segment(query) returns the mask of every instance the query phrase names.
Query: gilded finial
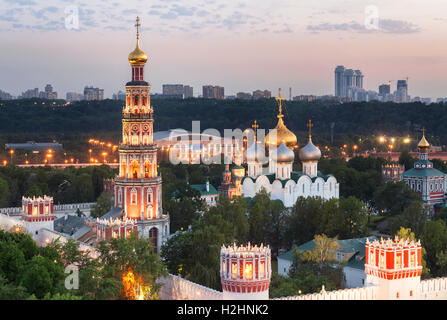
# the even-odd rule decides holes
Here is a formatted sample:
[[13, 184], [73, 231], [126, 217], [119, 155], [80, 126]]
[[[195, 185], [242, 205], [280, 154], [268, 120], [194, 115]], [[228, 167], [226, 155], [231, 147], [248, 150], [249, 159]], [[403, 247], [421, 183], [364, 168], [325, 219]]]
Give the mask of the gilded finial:
[[311, 123], [313, 122], [309, 119], [308, 122], [307, 126], [309, 129], [309, 142], [311, 139], [311, 128], [315, 125]]
[[257, 130], [259, 127], [259, 125], [258, 125], [256, 120], [254, 120], [254, 125], [253, 123], [252, 127], [254, 130], [254, 136], [256, 142], [257, 139]]
[[282, 97], [282, 91], [283, 90], [279, 89], [279, 97], [276, 98], [276, 101], [278, 101], [279, 109], [279, 111], [278, 118], [282, 118], [283, 117], [282, 110], [282, 101], [283, 101], [286, 99]]
[[139, 17], [137, 15], [136, 21], [135, 28], [136, 26], [137, 36], [137, 40], [139, 40], [139, 27], [141, 26]]

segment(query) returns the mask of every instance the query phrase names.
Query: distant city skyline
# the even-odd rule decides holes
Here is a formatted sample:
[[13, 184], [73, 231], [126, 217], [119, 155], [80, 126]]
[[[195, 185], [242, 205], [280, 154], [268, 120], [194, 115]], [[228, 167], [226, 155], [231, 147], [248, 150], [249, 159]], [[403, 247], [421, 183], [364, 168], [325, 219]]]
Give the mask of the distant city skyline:
[[[59, 97], [65, 97], [67, 92], [81, 92], [87, 83], [103, 89], [105, 98], [110, 98], [125, 86], [122, 79], [129, 79], [128, 62], [124, 57], [134, 48], [134, 20], [136, 15], [141, 16], [142, 30], [141, 46], [149, 55], [147, 77], [155, 93], [162, 93], [162, 83], [185, 83], [193, 87], [195, 96], [200, 94], [203, 85], [214, 84], [224, 87], [226, 95], [269, 89], [275, 96], [278, 88], [293, 88], [293, 96], [333, 94], [334, 83], [333, 70], [337, 65], [354, 66], [365, 75], [364, 89], [378, 91], [378, 86], [391, 80], [395, 81], [409, 77], [408, 90], [411, 96], [438, 98], [447, 96], [447, 47], [442, 40], [447, 26], [447, 19], [441, 15], [447, 8], [447, 3], [438, 0], [416, 1], [374, 1], [353, 0], [337, 1], [322, 0], [310, 3], [300, 3], [290, 0], [273, 0], [234, 2], [215, 0], [166, 1], [156, 0], [149, 4], [137, 0], [106, 2], [94, 0], [85, 3], [77, 1], [48, 0], [43, 3], [33, 0], [0, 0], [0, 39], [3, 49], [0, 55], [0, 67], [4, 76], [0, 78], [0, 89], [17, 97], [25, 90], [52, 84]], [[379, 13], [379, 27], [376, 31], [365, 28], [365, 7], [375, 4]], [[66, 17], [72, 13], [70, 5], [78, 9], [79, 29], [66, 29]]]

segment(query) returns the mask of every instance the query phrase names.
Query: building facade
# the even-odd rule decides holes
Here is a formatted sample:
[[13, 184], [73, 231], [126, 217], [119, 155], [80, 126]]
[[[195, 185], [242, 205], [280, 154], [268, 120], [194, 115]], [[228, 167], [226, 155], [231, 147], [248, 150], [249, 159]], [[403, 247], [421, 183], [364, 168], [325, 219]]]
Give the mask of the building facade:
[[[278, 99], [279, 107], [278, 123], [275, 130], [269, 132], [265, 139], [265, 145], [269, 147], [270, 153], [267, 159], [265, 155], [264, 145], [255, 140], [246, 150], [245, 155], [248, 167], [247, 174], [241, 181], [242, 187], [242, 195], [245, 197], [253, 197], [259, 192], [264, 189], [269, 194], [272, 200], [281, 200], [286, 207], [292, 207], [299, 197], [320, 197], [324, 199], [339, 198], [339, 184], [333, 175], [323, 175], [318, 169], [318, 162], [321, 157], [321, 151], [312, 143], [311, 134], [311, 124], [310, 119], [308, 124], [309, 130], [309, 140], [307, 144], [299, 150], [299, 157], [302, 163], [302, 171], [293, 171], [293, 163], [296, 156], [292, 150], [297, 147], [297, 138], [285, 125], [283, 121], [282, 108], [282, 99], [281, 92]], [[263, 164], [268, 160], [268, 167], [263, 169]]]
[[433, 207], [433, 205], [445, 203], [446, 198], [445, 195], [447, 189], [446, 186], [447, 181], [446, 174], [434, 168], [432, 163], [428, 158], [430, 144], [425, 137], [425, 129], [423, 129], [423, 136], [418, 145], [419, 153], [419, 160], [415, 162], [414, 167], [404, 172], [401, 176], [401, 180], [405, 182], [408, 186], [416, 192], [421, 194], [423, 203], [429, 207]]
[[169, 216], [163, 214], [162, 199], [162, 178], [158, 172], [157, 149], [153, 140], [153, 108], [150, 103], [150, 84], [144, 80], [144, 68], [148, 58], [139, 45], [139, 19], [137, 19], [137, 44], [135, 50], [129, 54], [128, 59], [131, 65], [132, 75], [131, 81], [126, 84], [126, 103], [122, 113], [122, 142], [119, 147], [119, 174], [115, 178], [114, 184], [115, 206], [123, 209], [123, 219], [136, 220], [139, 236], [147, 237], [152, 239], [154, 246], [158, 251], [169, 234]]
[[92, 86], [86, 86], [84, 89], [84, 100], [90, 101], [97, 100], [103, 100], [104, 98], [104, 89], [96, 88], [95, 88]]

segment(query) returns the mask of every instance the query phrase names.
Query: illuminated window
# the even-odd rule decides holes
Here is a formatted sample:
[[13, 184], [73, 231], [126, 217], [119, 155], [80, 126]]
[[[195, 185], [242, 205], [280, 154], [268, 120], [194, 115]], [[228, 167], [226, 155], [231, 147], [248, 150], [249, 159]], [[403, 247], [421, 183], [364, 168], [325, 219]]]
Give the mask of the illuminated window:
[[395, 268], [398, 269], [400, 269], [402, 267], [401, 264], [401, 255], [397, 255], [396, 258]]
[[253, 278], [253, 266], [251, 262], [247, 262], [246, 264], [245, 262], [245, 279], [250, 280], [254, 279]]
[[415, 266], [415, 255], [413, 251], [410, 255], [410, 266]]
[[259, 264], [259, 278], [264, 278], [265, 274], [265, 262], [263, 261], [262, 260]]
[[45, 214], [49, 214], [49, 206], [45, 206]]
[[136, 189], [132, 189], [131, 194], [131, 203], [132, 205], [136, 205], [137, 203], [137, 193]]
[[237, 268], [238, 270], [237, 266], [237, 262], [232, 262], [231, 267], [231, 278], [233, 279], [237, 279], [237, 275], [238, 271]]
[[225, 273], [226, 269], [226, 265], [225, 261], [222, 261], [222, 272]]
[[379, 265], [381, 268], [385, 268], [385, 258], [383, 254], [382, 253], [379, 257]]

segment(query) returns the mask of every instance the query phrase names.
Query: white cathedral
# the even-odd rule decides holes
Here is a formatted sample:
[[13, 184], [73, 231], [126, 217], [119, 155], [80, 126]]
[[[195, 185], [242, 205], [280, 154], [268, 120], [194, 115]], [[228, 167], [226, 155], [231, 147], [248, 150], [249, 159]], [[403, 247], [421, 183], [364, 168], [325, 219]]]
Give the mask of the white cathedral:
[[285, 207], [292, 207], [295, 203], [298, 197], [320, 197], [324, 199], [339, 198], [339, 184], [333, 175], [323, 175], [318, 169], [318, 162], [321, 157], [321, 151], [312, 143], [311, 134], [311, 124], [309, 120], [309, 140], [307, 144], [299, 150], [299, 157], [302, 163], [302, 171], [293, 171], [293, 166], [295, 155], [291, 149], [296, 148], [297, 142], [297, 138], [291, 131], [287, 129], [283, 122], [282, 103], [283, 97], [276, 98], [279, 102], [278, 123], [276, 127], [276, 140], [270, 132], [266, 137], [265, 144], [271, 146], [277, 146], [270, 154], [268, 160], [268, 167], [263, 168], [264, 149], [264, 145], [258, 141], [247, 148], [245, 155], [248, 167], [247, 175], [242, 180], [242, 197], [253, 197], [263, 189], [270, 194], [271, 200], [281, 200]]

